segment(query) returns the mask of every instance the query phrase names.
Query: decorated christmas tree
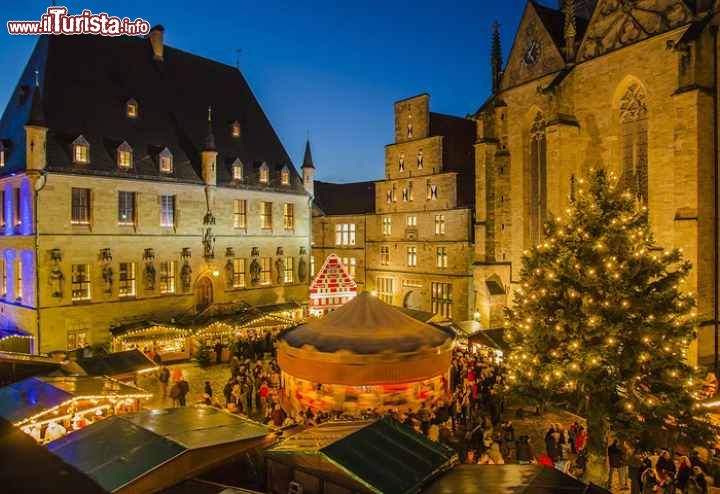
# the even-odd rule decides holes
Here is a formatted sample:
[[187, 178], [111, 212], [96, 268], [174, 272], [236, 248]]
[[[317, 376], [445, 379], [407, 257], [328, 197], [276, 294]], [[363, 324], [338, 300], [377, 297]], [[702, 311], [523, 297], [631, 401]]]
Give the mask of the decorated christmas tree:
[[522, 287], [516, 294], [513, 306], [506, 314], [507, 337], [512, 349], [507, 358], [509, 388], [514, 396], [544, 407], [551, 404], [576, 412], [587, 419], [590, 453], [603, 454], [608, 433], [620, 439], [639, 440], [645, 447], [670, 446], [682, 442], [693, 444], [707, 440], [712, 431], [703, 419], [703, 409], [696, 404], [703, 384], [697, 370], [687, 364], [687, 349], [694, 337], [695, 301], [684, 282], [691, 268], [680, 250], [665, 250], [655, 245], [648, 223], [648, 211], [633, 195], [621, 189], [615, 176], [598, 169], [585, 181], [579, 181], [579, 189], [564, 214], [547, 222], [542, 242], [523, 255]]

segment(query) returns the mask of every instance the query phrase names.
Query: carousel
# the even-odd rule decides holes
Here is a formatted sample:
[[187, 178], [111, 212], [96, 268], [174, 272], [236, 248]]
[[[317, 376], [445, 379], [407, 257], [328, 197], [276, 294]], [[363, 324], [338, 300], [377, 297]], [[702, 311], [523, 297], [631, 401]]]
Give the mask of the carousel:
[[365, 292], [340, 308], [324, 317], [284, 331], [278, 339], [278, 363], [282, 371], [283, 398], [287, 405], [296, 410], [307, 408], [338, 411], [351, 414], [370, 409], [386, 410], [390, 408], [417, 409], [425, 402], [430, 402], [447, 396], [454, 337], [452, 331], [421, 322]]

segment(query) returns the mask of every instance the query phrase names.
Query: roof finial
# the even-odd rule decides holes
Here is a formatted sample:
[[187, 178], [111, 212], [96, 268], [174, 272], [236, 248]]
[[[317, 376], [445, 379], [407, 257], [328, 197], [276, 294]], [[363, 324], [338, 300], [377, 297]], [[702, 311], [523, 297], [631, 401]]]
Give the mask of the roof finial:
[[208, 122], [212, 122], [212, 106], [208, 106]]
[[216, 149], [214, 136], [212, 128], [212, 106], [208, 106], [208, 128], [204, 143], [203, 151], [215, 151]]
[[37, 68], [35, 68], [34, 73], [35, 86], [38, 87], [39, 87], [39, 69]]
[[493, 24], [492, 43], [491, 58], [492, 80], [493, 93], [497, 93], [499, 89], [502, 72], [502, 65], [503, 65], [499, 22], [496, 20]]
[[575, 57], [575, 40], [577, 33], [576, 19], [575, 4], [575, 0], [565, 0], [563, 7], [565, 20], [564, 27], [565, 48], [568, 61], [572, 61]]

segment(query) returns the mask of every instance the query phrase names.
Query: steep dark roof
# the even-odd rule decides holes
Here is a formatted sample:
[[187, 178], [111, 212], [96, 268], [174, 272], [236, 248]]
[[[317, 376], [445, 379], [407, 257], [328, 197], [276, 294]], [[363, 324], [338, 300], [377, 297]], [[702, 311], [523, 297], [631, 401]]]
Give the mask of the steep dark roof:
[[366, 182], [358, 182], [343, 184], [315, 181], [315, 205], [319, 207], [326, 215], [343, 215], [373, 213], [375, 210], [375, 191], [374, 182], [370, 181]]
[[[25, 139], [23, 126], [29, 119], [36, 68], [38, 72], [48, 134], [47, 153], [49, 171], [118, 176], [196, 183], [201, 183], [200, 153], [205, 146], [208, 133], [207, 108], [213, 107], [212, 129], [218, 154], [218, 185], [233, 185], [231, 163], [238, 157], [244, 165], [246, 187], [289, 190], [305, 194], [303, 184], [282, 144], [243, 76], [236, 68], [167, 46], [164, 51], [164, 62], [154, 62], [149, 41], [141, 37], [63, 36], [41, 36], [0, 121], [0, 138], [11, 142], [5, 173], [21, 171], [25, 165]], [[89, 165], [73, 165], [71, 153], [71, 142], [82, 134], [91, 145]], [[125, 140], [133, 148], [134, 166], [130, 171], [120, 171], [116, 165], [116, 147]], [[174, 171], [169, 175], [158, 172], [157, 154], [166, 147], [173, 153]], [[260, 186], [257, 179], [262, 162], [267, 162], [271, 172], [270, 184]], [[138, 118], [127, 118], [125, 104], [133, 97], [139, 104]], [[280, 171], [285, 164], [291, 169], [291, 187], [280, 186]], [[241, 137], [231, 136], [231, 123], [237, 120], [242, 128]]]
[[307, 139], [304, 155], [303, 161], [302, 168], [315, 168], [312, 156], [309, 139], [308, 141]]

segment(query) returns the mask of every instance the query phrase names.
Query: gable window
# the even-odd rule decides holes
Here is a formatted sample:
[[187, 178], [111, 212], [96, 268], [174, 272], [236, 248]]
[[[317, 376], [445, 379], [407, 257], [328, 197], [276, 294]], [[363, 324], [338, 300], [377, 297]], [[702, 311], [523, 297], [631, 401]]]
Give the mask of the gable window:
[[161, 211], [160, 224], [161, 227], [175, 227], [176, 205], [176, 200], [174, 195], [160, 195], [160, 207]]
[[260, 283], [263, 285], [267, 285], [271, 284], [271, 258], [265, 257], [260, 259], [261, 268], [261, 272]]
[[390, 190], [389, 189], [386, 193], [386, 199], [388, 204], [392, 203], [392, 191]]
[[127, 142], [123, 142], [117, 149], [117, 163], [118, 167], [127, 169], [132, 167], [133, 161], [133, 156], [132, 149]]
[[423, 151], [421, 149], [418, 153], [417, 158], [417, 168], [419, 169], [423, 169], [424, 161]]
[[390, 262], [390, 258], [389, 247], [387, 246], [381, 246], [380, 249], [380, 264], [383, 266], [388, 266]]
[[90, 269], [88, 264], [72, 264], [71, 292], [72, 300], [75, 301], [89, 300], [91, 297], [91, 288]]
[[341, 246], [346, 246], [355, 245], [356, 241], [356, 224], [336, 224], [336, 245]]
[[232, 263], [233, 269], [232, 273], [233, 275], [232, 284], [233, 288], [244, 288], [246, 285], [246, 259], [233, 259]]
[[284, 268], [284, 274], [283, 278], [285, 283], [294, 283], [294, 257], [285, 257]]
[[283, 221], [285, 230], [290, 230], [294, 229], [294, 204], [290, 203], [285, 203], [283, 207]]
[[445, 220], [444, 215], [440, 214], [435, 216], [435, 234], [437, 235], [441, 235], [445, 234]]
[[259, 179], [260, 183], [264, 183], [265, 184], [269, 183], [269, 168], [267, 164], [263, 163], [260, 168], [259, 171]]
[[397, 189], [396, 184], [393, 183], [392, 185], [391, 194], [392, 202], [397, 202], [397, 193], [396, 195]]
[[136, 290], [135, 263], [130, 262], [128, 263], [119, 263], [119, 297], [128, 297], [135, 296]]
[[167, 147], [160, 152], [159, 157], [159, 166], [160, 172], [165, 173], [173, 173], [173, 155]]
[[260, 202], [260, 221], [262, 229], [272, 229], [272, 202]]
[[447, 247], [438, 247], [436, 250], [436, 267], [441, 268], [447, 268], [448, 264]]
[[383, 217], [382, 229], [383, 235], [390, 235], [392, 232], [392, 221], [391, 217]]
[[399, 158], [398, 167], [399, 171], [404, 171], [405, 169], [405, 156], [404, 154], [400, 154]]
[[539, 243], [543, 235], [543, 228], [547, 213], [547, 154], [546, 125], [542, 113], [538, 112], [530, 129], [530, 185], [529, 189], [530, 197], [530, 240], [533, 245]]
[[287, 167], [283, 167], [281, 171], [281, 184], [284, 185], [289, 185], [290, 181], [290, 176], [289, 171]]
[[170, 294], [175, 293], [175, 277], [176, 265], [175, 261], [167, 261], [163, 262], [160, 262], [160, 273], [159, 277], [160, 285], [160, 294]]
[[645, 205], [648, 200], [648, 121], [647, 98], [644, 90], [640, 84], [634, 83], [627, 89], [620, 102], [620, 118], [622, 145], [622, 169], [621, 184]]
[[71, 224], [90, 224], [90, 189], [80, 188], [72, 188], [71, 207]]
[[242, 162], [238, 159], [236, 159], [233, 163], [232, 168], [232, 172], [233, 180], [240, 181], [244, 180], [243, 179], [243, 166]]
[[89, 163], [89, 152], [90, 146], [88, 142], [84, 137], [85, 136], [80, 135], [72, 144], [73, 152], [73, 159], [74, 163], [81, 164], [85, 164]]
[[409, 227], [413, 227], [417, 226], [417, 216], [413, 215], [409, 215], [408, 217], [407, 215], [407, 226]]
[[118, 191], [118, 225], [130, 226], [135, 225], [136, 219], [136, 210], [135, 212], [136, 199], [135, 192]]
[[126, 104], [126, 114], [128, 118], [137, 118], [139, 113], [139, 107], [138, 102], [134, 99], [130, 99]]
[[407, 264], [409, 267], [413, 267], [417, 266], [417, 248], [416, 246], [412, 246], [407, 248]]
[[233, 219], [234, 228], [243, 229], [247, 227], [247, 200], [236, 199], [233, 203]]
[[403, 188], [402, 195], [402, 199], [404, 202], [408, 202], [409, 200], [409, 189], [407, 188]]
[[237, 120], [232, 123], [231, 128], [231, 133], [232, 137], [237, 138], [241, 137], [241, 128], [240, 124]]
[[438, 197], [438, 192], [437, 185], [433, 184], [431, 184], [428, 180], [427, 185], [427, 200], [436, 200]]

